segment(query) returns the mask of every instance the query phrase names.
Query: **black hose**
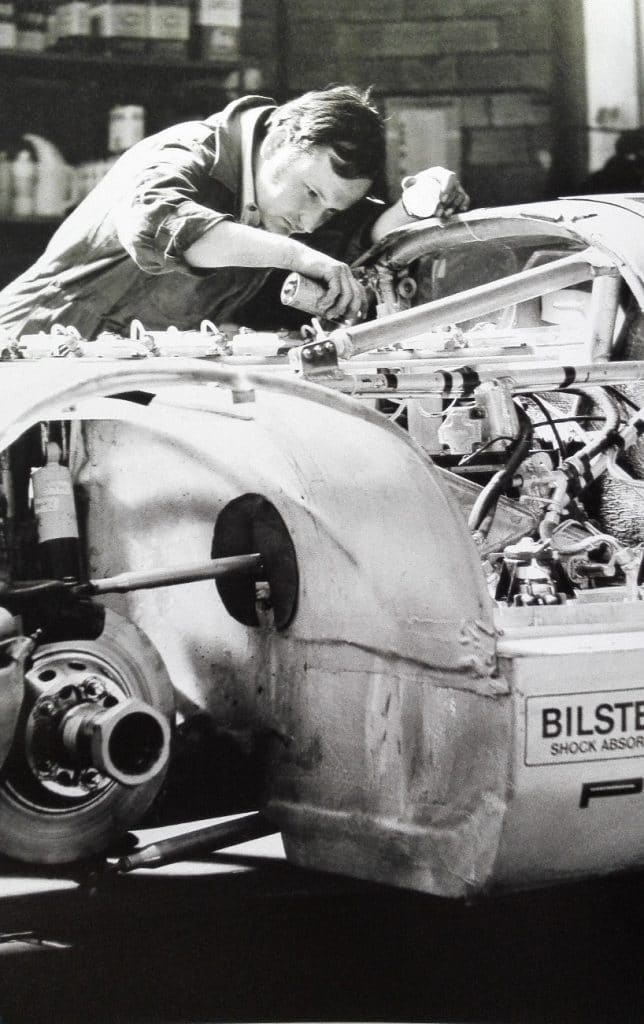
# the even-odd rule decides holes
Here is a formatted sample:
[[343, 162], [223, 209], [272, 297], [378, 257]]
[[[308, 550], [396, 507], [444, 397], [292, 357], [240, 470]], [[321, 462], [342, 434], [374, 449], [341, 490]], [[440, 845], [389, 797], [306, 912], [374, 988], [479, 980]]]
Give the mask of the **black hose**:
[[499, 497], [506, 491], [518, 468], [530, 452], [533, 434], [533, 424], [526, 412], [521, 406], [515, 403], [519, 421], [520, 431], [515, 443], [510, 452], [505, 466], [493, 476], [478, 496], [471, 510], [468, 521], [469, 528], [474, 532], [478, 530], [487, 534], [491, 525], [493, 517]]
[[542, 413], [546, 421], [552, 432], [559, 450], [560, 460], [565, 458], [564, 448], [561, 436], [557, 427], [557, 422], [552, 416], [544, 403], [539, 396], [533, 393], [526, 393], [526, 397], [536, 405]]
[[641, 408], [641, 404], [634, 401], [628, 396], [616, 387], [612, 386], [606, 386], [604, 390], [617, 400], [621, 401], [632, 409], [639, 411]]
[[597, 389], [597, 396], [584, 389], [580, 388], [577, 392], [600, 405], [605, 417], [605, 423], [603, 428], [597, 432], [598, 437], [590, 442], [575, 454], [574, 458], [591, 459], [613, 445], [615, 438], [615, 434], [620, 425], [620, 415], [614, 401], [601, 389]]

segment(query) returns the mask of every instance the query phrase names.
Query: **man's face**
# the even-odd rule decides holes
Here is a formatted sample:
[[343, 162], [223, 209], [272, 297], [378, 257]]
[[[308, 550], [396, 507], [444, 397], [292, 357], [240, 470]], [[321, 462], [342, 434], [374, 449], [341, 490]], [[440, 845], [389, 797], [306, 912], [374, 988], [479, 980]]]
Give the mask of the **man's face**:
[[262, 225], [266, 230], [279, 234], [310, 233], [339, 211], [347, 209], [367, 194], [372, 184], [369, 179], [346, 179], [336, 175], [331, 163], [331, 150], [327, 147], [315, 146], [305, 150], [290, 141], [276, 142], [277, 132], [265, 139], [258, 155], [255, 172], [256, 199]]

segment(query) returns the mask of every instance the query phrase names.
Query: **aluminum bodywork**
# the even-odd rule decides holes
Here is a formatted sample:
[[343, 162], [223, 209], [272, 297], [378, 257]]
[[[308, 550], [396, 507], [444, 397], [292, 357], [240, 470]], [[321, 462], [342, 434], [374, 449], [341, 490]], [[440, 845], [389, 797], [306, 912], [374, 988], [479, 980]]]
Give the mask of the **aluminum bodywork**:
[[[79, 343], [84, 358], [43, 360], [8, 361], [2, 370], [7, 399], [0, 415], [0, 447], [9, 452], [36, 422], [70, 423], [70, 469], [84, 503], [83, 532], [88, 576], [95, 580], [242, 553], [217, 542], [218, 524], [244, 520], [244, 542], [265, 542], [267, 509], [291, 543], [298, 573], [289, 570], [290, 612], [278, 623], [268, 602], [251, 622], [236, 613], [212, 579], [103, 597], [99, 604], [146, 636], [164, 666], [181, 720], [205, 713], [219, 727], [263, 739], [262, 809], [283, 831], [287, 855], [300, 864], [453, 897], [495, 886], [524, 886], [643, 865], [644, 642], [639, 515], [640, 382], [644, 376], [639, 327], [644, 289], [641, 199], [610, 197], [473, 213], [444, 228], [427, 221], [386, 237], [356, 268], [375, 293], [378, 316], [359, 327], [321, 330], [286, 358], [115, 359], [97, 343]], [[135, 388], [147, 393], [146, 405], [119, 397]], [[618, 490], [615, 526], [605, 496]], [[279, 590], [279, 559], [269, 569]]]

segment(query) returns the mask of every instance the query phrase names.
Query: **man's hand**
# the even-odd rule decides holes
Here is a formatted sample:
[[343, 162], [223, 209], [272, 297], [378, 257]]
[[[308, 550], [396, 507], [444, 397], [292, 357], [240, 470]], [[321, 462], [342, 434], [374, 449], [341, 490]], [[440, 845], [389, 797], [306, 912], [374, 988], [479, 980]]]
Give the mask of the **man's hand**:
[[402, 182], [402, 205], [407, 215], [418, 220], [434, 216], [444, 218], [468, 209], [470, 200], [454, 172], [439, 166], [425, 169], [417, 174], [405, 178]]
[[367, 309], [367, 296], [364, 288], [355, 278], [348, 265], [319, 253], [309, 250], [313, 258], [307, 262], [307, 266], [298, 266], [298, 270], [318, 283], [324, 291], [317, 303], [316, 314], [326, 319], [353, 322], [362, 318]]
[[320, 252], [293, 238], [228, 220], [221, 220], [184, 251], [185, 262], [195, 267], [269, 267], [293, 271], [313, 280], [320, 289], [315, 315], [328, 319], [350, 321], [360, 320], [368, 305], [366, 293], [347, 265]]

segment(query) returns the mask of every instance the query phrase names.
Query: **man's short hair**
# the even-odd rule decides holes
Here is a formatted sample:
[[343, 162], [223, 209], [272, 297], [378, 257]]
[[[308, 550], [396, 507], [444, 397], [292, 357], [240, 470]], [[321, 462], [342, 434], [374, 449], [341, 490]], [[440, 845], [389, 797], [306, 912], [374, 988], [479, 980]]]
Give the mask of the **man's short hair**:
[[383, 117], [370, 100], [369, 90], [363, 92], [352, 86], [337, 86], [317, 91], [311, 91], [276, 108], [269, 120], [269, 130], [286, 126], [291, 141], [305, 149], [314, 146], [328, 147], [333, 151], [332, 166], [338, 176], [349, 179], [366, 178], [373, 181], [382, 170], [385, 160], [385, 130]]

